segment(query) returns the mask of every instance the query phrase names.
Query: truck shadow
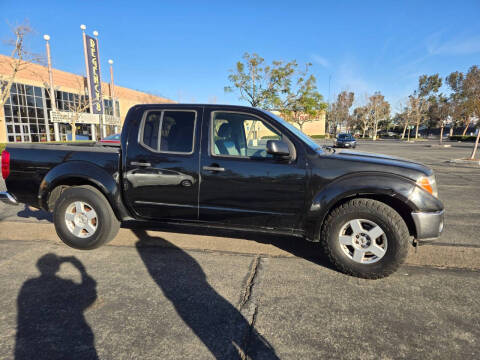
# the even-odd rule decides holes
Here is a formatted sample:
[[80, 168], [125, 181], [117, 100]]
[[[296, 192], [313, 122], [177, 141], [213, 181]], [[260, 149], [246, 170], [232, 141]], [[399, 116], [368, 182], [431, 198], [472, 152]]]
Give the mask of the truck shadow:
[[[225, 229], [212, 229], [201, 227], [191, 226], [187, 227], [170, 224], [154, 225], [150, 224], [148, 229], [156, 231], [175, 233], [221, 237], [251, 240], [259, 243], [272, 245], [297, 257], [302, 258], [315, 264], [329, 269], [334, 271], [338, 271], [330, 262], [321, 249], [320, 243], [307, 241], [299, 237], [284, 235], [273, 234], [242, 231], [237, 231]], [[132, 229], [139, 227], [137, 223], [124, 222], [121, 227]]]
[[25, 204], [24, 209], [18, 212], [17, 215], [18, 217], [27, 218], [34, 218], [37, 220], [46, 220], [50, 222], [53, 222], [53, 213], [50, 213], [40, 209], [36, 209], [32, 210], [29, 206]]
[[[195, 259], [187, 253], [162, 238], [148, 235], [146, 231], [141, 229], [134, 229], [133, 232], [139, 239], [136, 245], [137, 250], [149, 273], [152, 278], [162, 291], [166, 298], [171, 302], [182, 319], [209, 350], [216, 359], [236, 359], [245, 358], [240, 354], [245, 354], [251, 359], [278, 359], [272, 346], [262, 337], [237, 308], [215, 291], [208, 282], [205, 273]], [[164, 254], [167, 247], [169, 248], [168, 254]]]
[[[94, 343], [94, 335], [84, 316], [84, 311], [97, 300], [96, 281], [88, 275], [83, 264], [76, 257], [60, 257], [50, 252], [37, 260], [37, 267], [40, 272], [40, 276], [26, 280], [19, 293], [17, 300], [17, 330], [14, 354], [16, 359], [98, 359]], [[78, 284], [68, 279], [64, 279], [56, 275], [62, 263], [71, 263], [81, 274], [82, 282]]]

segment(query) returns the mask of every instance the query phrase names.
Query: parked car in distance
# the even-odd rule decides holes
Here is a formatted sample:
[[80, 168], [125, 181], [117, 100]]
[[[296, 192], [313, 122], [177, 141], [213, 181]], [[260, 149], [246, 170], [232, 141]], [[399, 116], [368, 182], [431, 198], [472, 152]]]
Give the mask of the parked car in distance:
[[375, 154], [327, 151], [290, 123], [269, 112], [249, 107], [209, 104], [149, 104], [133, 106], [128, 112], [123, 126], [120, 146], [106, 146], [100, 143], [56, 144], [8, 144], [2, 154], [1, 170], [8, 191], [0, 193], [0, 200], [11, 204], [22, 203], [53, 212], [55, 230], [62, 241], [72, 247], [86, 250], [96, 248], [113, 239], [122, 225], [156, 228], [166, 223], [183, 226], [190, 230], [195, 227], [213, 231], [223, 229], [264, 233], [285, 234], [317, 243], [318, 253], [323, 252], [339, 270], [351, 275], [367, 278], [382, 278], [392, 273], [405, 261], [409, 245], [437, 237], [443, 231], [443, 205], [438, 196], [434, 172], [428, 167], [416, 162]]
[[356, 139], [349, 133], [341, 133], [337, 135], [337, 137], [334, 142], [334, 147], [343, 148], [356, 148]]
[[398, 138], [399, 136], [399, 134], [391, 131], [382, 130], [377, 133], [377, 135], [378, 137], [383, 138]]
[[121, 135], [122, 134], [112, 134], [98, 141], [101, 143], [109, 143], [118, 144], [120, 143]]

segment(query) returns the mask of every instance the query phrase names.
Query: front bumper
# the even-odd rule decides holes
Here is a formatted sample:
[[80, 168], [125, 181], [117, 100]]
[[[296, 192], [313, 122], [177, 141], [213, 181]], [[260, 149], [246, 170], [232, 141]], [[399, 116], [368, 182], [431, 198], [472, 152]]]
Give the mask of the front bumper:
[[444, 210], [434, 212], [413, 212], [412, 216], [416, 229], [416, 240], [424, 240], [438, 238], [442, 232], [444, 227]]
[[14, 196], [11, 194], [7, 192], [0, 192], [0, 201], [11, 205], [17, 205], [18, 203]]

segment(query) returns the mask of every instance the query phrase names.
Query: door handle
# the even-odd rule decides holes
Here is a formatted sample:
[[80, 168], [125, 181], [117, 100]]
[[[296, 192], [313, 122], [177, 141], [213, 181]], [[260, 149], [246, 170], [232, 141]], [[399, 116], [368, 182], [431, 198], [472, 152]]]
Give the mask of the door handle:
[[221, 172], [225, 171], [225, 168], [216, 166], [203, 166], [203, 170], [208, 171], [214, 171]]
[[150, 167], [151, 165], [151, 163], [147, 162], [140, 162], [132, 161], [130, 164], [133, 166]]

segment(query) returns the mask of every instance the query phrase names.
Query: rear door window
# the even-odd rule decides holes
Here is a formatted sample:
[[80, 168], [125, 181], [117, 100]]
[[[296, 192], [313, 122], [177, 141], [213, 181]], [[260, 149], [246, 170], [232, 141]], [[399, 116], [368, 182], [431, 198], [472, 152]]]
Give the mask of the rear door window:
[[160, 147], [160, 151], [164, 152], [191, 153], [193, 150], [195, 117], [195, 113], [190, 111], [165, 111], [163, 115], [161, 131]]
[[158, 152], [181, 153], [192, 153], [194, 144], [194, 133], [196, 117], [196, 111], [169, 111], [149, 111], [144, 118], [141, 130], [140, 139], [141, 145], [152, 151]]
[[141, 143], [146, 147], [151, 150], [156, 151], [158, 150], [158, 144], [160, 124], [162, 113], [156, 111], [154, 112], [149, 112], [146, 117], [144, 121], [142, 132]]

